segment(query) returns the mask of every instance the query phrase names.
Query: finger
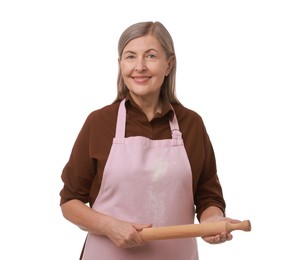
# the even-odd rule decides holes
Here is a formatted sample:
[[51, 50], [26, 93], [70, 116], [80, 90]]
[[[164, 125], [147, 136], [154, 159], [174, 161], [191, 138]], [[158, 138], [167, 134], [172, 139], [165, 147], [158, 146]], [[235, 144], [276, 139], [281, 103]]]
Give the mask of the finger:
[[222, 243], [226, 241], [227, 240], [227, 236], [228, 235], [224, 234], [220, 236], [220, 242]]
[[217, 244], [221, 242], [221, 238], [220, 235], [216, 235], [218, 236], [214, 236], [213, 239], [213, 244]]
[[232, 234], [231, 235], [230, 233], [226, 235], [226, 239], [227, 241], [231, 241], [233, 237]]
[[211, 244], [220, 244], [226, 242], [228, 240], [228, 236], [226, 234], [224, 235], [219, 235], [207, 238], [207, 240], [204, 240], [207, 242]]

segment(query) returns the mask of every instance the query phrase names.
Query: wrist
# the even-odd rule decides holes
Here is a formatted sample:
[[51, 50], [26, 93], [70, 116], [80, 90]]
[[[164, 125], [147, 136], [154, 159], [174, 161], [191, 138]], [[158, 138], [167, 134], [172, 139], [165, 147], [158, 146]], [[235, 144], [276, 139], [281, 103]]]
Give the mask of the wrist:
[[225, 215], [223, 211], [219, 208], [215, 206], [211, 206], [209, 207], [203, 211], [200, 218], [200, 222], [207, 222], [214, 221], [218, 221], [223, 219]]

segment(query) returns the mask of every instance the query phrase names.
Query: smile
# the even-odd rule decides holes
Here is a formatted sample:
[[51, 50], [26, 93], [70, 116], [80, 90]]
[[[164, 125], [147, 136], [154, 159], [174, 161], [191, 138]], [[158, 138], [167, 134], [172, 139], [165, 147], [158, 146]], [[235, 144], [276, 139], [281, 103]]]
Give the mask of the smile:
[[141, 77], [132, 77], [135, 82], [139, 83], [143, 83], [147, 81], [152, 77], [149, 76], [145, 76]]

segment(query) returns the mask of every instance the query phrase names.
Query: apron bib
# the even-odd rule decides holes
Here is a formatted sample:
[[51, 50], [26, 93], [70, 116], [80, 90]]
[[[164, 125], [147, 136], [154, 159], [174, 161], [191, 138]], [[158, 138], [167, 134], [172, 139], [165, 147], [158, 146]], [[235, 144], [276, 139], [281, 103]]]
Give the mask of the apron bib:
[[[116, 133], [104, 171], [103, 178], [99, 193], [92, 207], [96, 211], [112, 216], [121, 220], [140, 224], [151, 223], [155, 226], [164, 226], [194, 223], [194, 207], [192, 185], [192, 176], [190, 164], [184, 146], [177, 119], [175, 114], [172, 121], [169, 121], [172, 133], [172, 139], [154, 140], [139, 136], [125, 138], [126, 115], [125, 100], [120, 103], [117, 120]], [[85, 245], [83, 256], [83, 260], [182, 260], [198, 260], [197, 243], [195, 238], [189, 238], [149, 241], [142, 247], [125, 249], [119, 248], [108, 238], [104, 236], [97, 236], [89, 233]]]

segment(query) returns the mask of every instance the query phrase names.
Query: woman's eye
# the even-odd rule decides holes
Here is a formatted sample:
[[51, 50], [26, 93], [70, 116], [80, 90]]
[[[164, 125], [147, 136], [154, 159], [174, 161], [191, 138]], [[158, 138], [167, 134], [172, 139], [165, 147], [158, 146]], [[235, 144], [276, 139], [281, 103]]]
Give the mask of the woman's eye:
[[127, 58], [125, 59], [131, 60], [135, 58], [135, 56], [134, 55], [130, 55], [125, 57]]
[[148, 53], [147, 58], [152, 59], [156, 58], [155, 57], [155, 55], [153, 54], [149, 54]]

